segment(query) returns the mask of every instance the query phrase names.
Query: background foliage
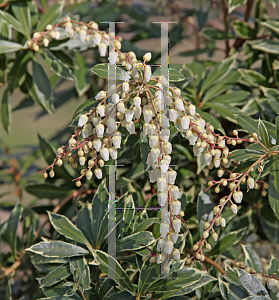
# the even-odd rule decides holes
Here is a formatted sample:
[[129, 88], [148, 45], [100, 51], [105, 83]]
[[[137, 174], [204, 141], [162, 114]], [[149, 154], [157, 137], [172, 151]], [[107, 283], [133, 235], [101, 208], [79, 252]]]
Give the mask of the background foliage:
[[[68, 14], [75, 20], [98, 22], [100, 29], [106, 30], [108, 26], [100, 21], [125, 21], [125, 25], [117, 25], [117, 34], [123, 36], [122, 52], [134, 51], [139, 58], [150, 49], [152, 53], [152, 63], [159, 63], [160, 48], [146, 48], [150, 42], [156, 43], [160, 37], [160, 27], [151, 21], [163, 19], [177, 21], [169, 29], [169, 53], [176, 53], [170, 67], [175, 69], [171, 85], [180, 87], [183, 97], [197, 106], [201, 116], [219, 131], [230, 136], [236, 128], [244, 138], [255, 131], [267, 148], [277, 150], [279, 122], [278, 82], [279, 26], [276, 1], [250, 0], [197, 1], [193, 2], [181, 1], [103, 1], [91, 3], [86, 1], [72, 1], [58, 2], [41, 0], [37, 1], [2, 1], [0, 13], [0, 45], [1, 117], [2, 126], [6, 132], [10, 131], [10, 139], [2, 129], [0, 154], [1, 214], [0, 235], [1, 243], [0, 264], [2, 270], [0, 288], [1, 299], [103, 299], [136, 299], [135, 293], [142, 299], [189, 299], [195, 296], [199, 299], [276, 299], [275, 294], [256, 273], [279, 277], [278, 247], [279, 241], [278, 159], [275, 155], [267, 159], [262, 174], [254, 172], [253, 177], [261, 182], [269, 182], [268, 196], [262, 186], [246, 193], [237, 217], [228, 209], [224, 211], [228, 226], [217, 230], [219, 237], [218, 242], [208, 239], [213, 248], [205, 255], [223, 267], [226, 273], [222, 275], [212, 264], [197, 262], [185, 267], [185, 261], [194, 243], [202, 237], [203, 223], [225, 191], [218, 194], [203, 192], [208, 181], [217, 177], [217, 171], [206, 168], [202, 157], [194, 158], [191, 148], [175, 127], [171, 128], [173, 150], [172, 163], [176, 165], [177, 183], [183, 192], [181, 202], [189, 232], [185, 228], [179, 237], [179, 248], [183, 259], [172, 266], [170, 276], [178, 279], [154, 278], [160, 275], [160, 265], [142, 262], [142, 256], [150, 253], [140, 242], [152, 249], [160, 233], [160, 212], [149, 210], [117, 210], [117, 272], [112, 280], [105, 278], [108, 271], [107, 238], [107, 180], [100, 181], [94, 177], [90, 182], [83, 181], [80, 190], [71, 181], [81, 170], [71, 170], [68, 166], [55, 167], [56, 177], [44, 179], [35, 173], [54, 161], [56, 148], [69, 138], [73, 128], [67, 127], [82, 111], [88, 111], [96, 102], [94, 97], [98, 91], [106, 87], [107, 82], [88, 70], [98, 63], [107, 63], [107, 58], [100, 58], [97, 49], [92, 49], [89, 42], [72, 41], [61, 31], [59, 40], [52, 40], [48, 48], [41, 47], [38, 53], [26, 48], [26, 42], [35, 31], [45, 30], [46, 25], [61, 22]], [[117, 208], [153, 207], [158, 205], [153, 184], [150, 184], [145, 169], [145, 162], [147, 142], [139, 138], [141, 129], [138, 123], [137, 135], [129, 136], [117, 162], [126, 166], [117, 169]], [[242, 172], [256, 160], [259, 146], [240, 144], [233, 157], [241, 163], [233, 169]], [[39, 138], [28, 143], [34, 126]], [[183, 40], [192, 48], [184, 50]], [[18, 133], [12, 129], [22, 127]], [[185, 59], [185, 64], [178, 63]]]

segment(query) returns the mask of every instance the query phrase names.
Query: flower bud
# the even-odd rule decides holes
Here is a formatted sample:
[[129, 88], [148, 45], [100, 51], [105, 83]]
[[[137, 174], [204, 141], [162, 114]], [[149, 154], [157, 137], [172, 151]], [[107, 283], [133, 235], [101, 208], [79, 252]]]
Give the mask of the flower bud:
[[109, 150], [107, 148], [103, 147], [102, 147], [100, 150], [101, 157], [105, 160], [103, 161], [108, 161], [109, 159]]
[[79, 180], [77, 181], [76, 182], [76, 186], [79, 187], [81, 186], [81, 181]]
[[90, 180], [91, 179], [93, 174], [91, 170], [88, 170], [86, 174], [87, 181], [88, 180]]
[[199, 249], [199, 245], [197, 244], [196, 243], [193, 247], [193, 251], [197, 251]]
[[211, 245], [208, 243], [206, 243], [205, 247], [207, 250], [211, 250]]
[[173, 243], [174, 244], [175, 244], [178, 238], [178, 234], [176, 232], [172, 231], [170, 234], [170, 238]]
[[208, 231], [204, 231], [203, 233], [203, 237], [204, 239], [208, 238], [209, 234], [209, 232]]
[[142, 258], [143, 262], [145, 262], [149, 260], [149, 256], [147, 255], [143, 255]]
[[232, 204], [230, 207], [233, 213], [236, 214], [237, 214], [238, 208], [237, 210], [237, 205], [236, 204]]
[[220, 225], [223, 227], [227, 226], [226, 225], [226, 220], [225, 219], [221, 217], [220, 220]]
[[97, 179], [101, 179], [102, 177], [102, 170], [100, 168], [96, 168], [94, 171], [94, 173], [97, 178]]
[[214, 216], [215, 215], [216, 215], [220, 212], [220, 208], [217, 206], [216, 205], [213, 209]]
[[243, 193], [240, 191], [235, 192], [233, 194], [233, 198], [236, 203], [241, 203], [243, 197]]
[[52, 179], [55, 175], [55, 173], [52, 169], [49, 173], [49, 175]]
[[104, 131], [104, 125], [100, 123], [98, 124], [97, 124], [96, 128], [96, 132], [98, 137], [103, 137]]
[[215, 231], [212, 235], [213, 240], [216, 241], [218, 240], [218, 235]]
[[172, 256], [174, 260], [179, 261], [180, 259], [180, 253], [178, 249], [174, 248], [172, 252]]
[[151, 263], [155, 263], [156, 262], [156, 258], [157, 257], [154, 256], [150, 257], [150, 261]]
[[250, 176], [247, 180], [247, 184], [250, 189], [253, 189], [255, 184], [254, 179], [251, 177]]
[[204, 225], [204, 229], [206, 230], [210, 227], [210, 223], [209, 222], [205, 222]]
[[147, 53], [143, 56], [143, 59], [145, 62], [149, 62], [151, 59], [151, 53], [149, 52]]
[[184, 111], [185, 110], [184, 105], [181, 99], [180, 98], [176, 98], [175, 102], [174, 103], [176, 108], [180, 111]]

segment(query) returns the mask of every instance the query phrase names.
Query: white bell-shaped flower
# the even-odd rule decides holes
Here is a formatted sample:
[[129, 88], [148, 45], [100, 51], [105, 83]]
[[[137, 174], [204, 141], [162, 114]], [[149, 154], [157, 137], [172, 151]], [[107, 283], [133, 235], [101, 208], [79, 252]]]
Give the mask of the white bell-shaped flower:
[[[166, 205], [168, 198], [168, 194], [164, 192], [159, 192], [158, 195], [158, 204], [162, 207], [164, 207]], [[152, 172], [151, 170], [150, 174]]]
[[80, 38], [81, 42], [85, 42], [85, 41], [87, 34], [86, 30], [82, 29], [81, 29], [79, 33]]
[[126, 80], [124, 83], [123, 81], [122, 88], [123, 93], [124, 92], [128, 92], [129, 90], [129, 84]]
[[204, 160], [205, 164], [209, 166], [211, 163], [212, 159], [212, 155], [208, 152], [207, 151], [204, 155]]
[[119, 134], [115, 135], [114, 135], [111, 140], [112, 140], [112, 142], [115, 148], [118, 149], [121, 147], [121, 135], [117, 135]]
[[96, 151], [99, 152], [101, 148], [102, 144], [100, 139], [94, 139], [93, 142], [93, 146]]
[[162, 173], [166, 173], [168, 171], [169, 165], [167, 160], [166, 159], [162, 159], [160, 162], [160, 166], [161, 170]]
[[177, 200], [172, 200], [171, 204], [172, 212], [173, 214], [178, 215], [181, 208], [181, 202]]
[[158, 144], [159, 138], [157, 135], [152, 135], [149, 139], [149, 144], [150, 148], [153, 148]]
[[163, 147], [164, 151], [168, 154], [171, 154], [172, 152], [172, 144], [169, 142], [165, 143], [164, 142]]
[[169, 121], [167, 117], [163, 112], [161, 115], [161, 126], [169, 128], [168, 127], [170, 126]]
[[116, 104], [119, 102], [119, 95], [115, 93], [113, 94], [112, 94], [111, 98], [113, 103]]
[[134, 97], [133, 102], [136, 107], [140, 108], [141, 104], [141, 98], [137, 96], [138, 97]]
[[133, 118], [134, 114], [134, 111], [132, 109], [128, 109], [127, 111], [126, 109], [125, 116], [127, 122], [131, 122]]
[[144, 121], [145, 123], [149, 123], [151, 121], [152, 117], [152, 115], [153, 115], [151, 110], [148, 109], [143, 112]]
[[157, 243], [157, 251], [159, 252], [163, 252], [163, 251], [165, 248], [165, 241], [161, 238], [160, 238]]
[[93, 41], [96, 46], [98, 46], [100, 44], [102, 36], [101, 38], [101, 36], [98, 32], [96, 33], [94, 33], [93, 36]]
[[107, 128], [106, 130], [108, 134], [109, 134], [113, 133], [116, 129], [116, 122], [114, 118], [110, 117], [107, 119]]
[[198, 136], [196, 132], [193, 132], [192, 136], [190, 137], [189, 138], [189, 144], [193, 146], [193, 144], [194, 146], [198, 138]]
[[155, 133], [156, 127], [154, 124], [149, 124], [148, 127], [148, 137], [149, 137]]
[[172, 222], [173, 228], [176, 233], [179, 233], [181, 228], [181, 220], [179, 219], [174, 219]]
[[243, 193], [240, 191], [235, 192], [233, 194], [233, 198], [236, 203], [241, 203], [241, 202], [243, 198]]
[[151, 67], [148, 65], [146, 65], [145, 68], [145, 82], [149, 82], [151, 78], [152, 72], [151, 71]]
[[135, 107], [133, 107], [134, 115], [136, 119], [139, 119], [141, 116], [141, 108]]
[[102, 147], [100, 150], [101, 157], [102, 157], [104, 161], [108, 161], [109, 159], [109, 152], [108, 148]]
[[135, 132], [135, 126], [134, 122], [127, 122], [125, 126], [125, 127], [130, 134], [134, 134]]
[[190, 104], [188, 108], [189, 114], [192, 116], [196, 115], [195, 114], [196, 107], [192, 104]]
[[100, 91], [100, 93], [99, 91], [95, 97], [96, 100], [100, 100], [106, 97], [106, 92], [104, 91]]
[[149, 124], [148, 123], [144, 123], [143, 126], [143, 134], [144, 136], [148, 135], [148, 128]]
[[105, 107], [106, 106], [102, 105], [99, 104], [96, 109], [97, 114], [101, 117], [101, 118], [105, 116]]
[[177, 186], [173, 186], [169, 188], [171, 196], [173, 199], [178, 199], [179, 197], [179, 188]]
[[103, 137], [104, 131], [104, 125], [100, 123], [98, 124], [97, 124], [95, 128], [96, 128], [96, 132], [98, 137]]
[[180, 98], [176, 98], [174, 103], [176, 108], [180, 111], [184, 111], [185, 110], [184, 105], [181, 99]]
[[160, 150], [157, 148], [152, 148], [151, 151], [150, 150], [152, 160], [155, 161], [157, 160], [160, 154]]
[[170, 235], [169, 236], [171, 240], [173, 243], [174, 244], [175, 244], [178, 238], [178, 234], [174, 231], [171, 231]]
[[107, 56], [106, 55], [107, 49], [107, 45], [104, 43], [100, 43], [98, 46], [100, 56], [103, 57]]
[[109, 63], [112, 64], [116, 64], [116, 61], [118, 56], [118, 52], [111, 51], [109, 54]]
[[167, 254], [171, 254], [173, 249], [173, 242], [169, 239], [168, 239], [165, 244], [165, 251]]
[[157, 180], [158, 191], [164, 191], [167, 186], [166, 179], [163, 177], [159, 177]]
[[81, 127], [87, 123], [88, 119], [88, 118], [85, 114], [81, 114], [79, 118], [78, 125], [80, 127]]
[[189, 129], [190, 120], [188, 116], [182, 116], [180, 119], [180, 125], [182, 130], [180, 131], [185, 131]]
[[176, 109], [171, 108], [169, 111], [169, 118], [171, 122], [175, 122], [177, 118], [178, 114]]
[[112, 159], [115, 159], [113, 160], [117, 159], [117, 151], [115, 147], [110, 147], [109, 150], [109, 154], [111, 155]]
[[149, 62], [151, 59], [151, 54], [152, 53], [148, 52], [143, 56], [143, 60], [146, 62]]
[[176, 179], [177, 173], [177, 172], [173, 170], [169, 170], [171, 171], [168, 171], [168, 183], [170, 184], [174, 184]]
[[170, 137], [170, 130], [167, 128], [163, 128], [161, 131], [161, 138], [164, 142], [168, 142]]
[[169, 209], [164, 208], [162, 209], [161, 210], [161, 220], [164, 222], [169, 224], [170, 220], [170, 214], [168, 210]]
[[167, 236], [169, 232], [169, 224], [165, 223], [161, 223], [161, 237], [163, 237], [163, 238]]
[[157, 264], [159, 264], [166, 260], [167, 256], [168, 255], [164, 252], [157, 255], [157, 261], [156, 259]]
[[124, 101], [119, 101], [117, 104], [117, 110], [123, 114], [125, 113], [125, 106], [123, 102]]

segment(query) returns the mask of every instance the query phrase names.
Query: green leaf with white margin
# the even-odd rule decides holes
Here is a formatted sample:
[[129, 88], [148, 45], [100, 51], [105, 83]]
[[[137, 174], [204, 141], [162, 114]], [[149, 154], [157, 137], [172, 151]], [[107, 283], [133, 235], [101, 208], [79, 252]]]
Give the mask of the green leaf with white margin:
[[266, 127], [263, 122], [259, 119], [258, 121], [258, 125], [259, 137], [260, 140], [263, 144], [264, 145], [268, 148], [269, 148], [270, 144], [269, 142], [270, 138], [267, 130]]
[[93, 241], [93, 233], [94, 229], [93, 224], [92, 205], [92, 203], [82, 203], [82, 208], [78, 211], [76, 221], [76, 225], [78, 229], [82, 232], [89, 242]]
[[241, 245], [243, 249], [245, 256], [245, 264], [248, 268], [249, 267], [256, 271], [255, 272], [259, 273], [263, 273], [263, 267], [259, 256], [256, 251], [249, 246]]
[[100, 247], [104, 240], [108, 232], [107, 227], [108, 229], [108, 192], [106, 186], [106, 179], [104, 179], [98, 187], [97, 191], [94, 196], [93, 199], [92, 204], [93, 226], [93, 240], [94, 248], [100, 248]]
[[260, 22], [260, 25], [265, 27], [277, 33], [278, 35], [279, 33], [279, 22], [275, 20], [268, 20], [270, 21]]
[[45, 277], [41, 278], [37, 278], [38, 281], [41, 288], [44, 287], [51, 286], [61, 281], [71, 275], [70, 268], [68, 263], [67, 263], [60, 266], [48, 273]]
[[75, 84], [78, 94], [80, 98], [90, 87], [90, 74], [88, 70], [88, 66], [85, 59], [79, 52], [75, 52], [75, 64], [74, 75], [76, 79]]
[[50, 5], [39, 19], [39, 20], [38, 24], [36, 28], [36, 32], [44, 31], [45, 30], [47, 25], [50, 24], [51, 24], [57, 20], [57, 18], [61, 15], [63, 8], [64, 4], [64, 0], [60, 2], [55, 4]]
[[271, 207], [278, 219], [279, 219], [279, 160], [274, 157], [273, 160], [272, 167], [270, 172], [269, 183], [269, 191], [268, 189], [269, 202]]
[[96, 250], [95, 253], [95, 259], [101, 270], [111, 278], [123, 288], [133, 293], [134, 292], [132, 283], [131, 282], [127, 274], [123, 269], [119, 263], [113, 257], [102, 251]]
[[160, 265], [156, 263], [150, 265], [150, 263], [149, 262], [145, 262], [140, 271], [138, 286], [137, 293], [138, 297], [141, 297], [148, 289], [152, 284], [161, 278], [161, 274]]
[[48, 242], [41, 242], [37, 244], [33, 245], [29, 248], [25, 249], [26, 251], [30, 251], [34, 253], [39, 254], [46, 257], [68, 257], [79, 256], [89, 254], [88, 250], [85, 249], [81, 247], [68, 243], [60, 241], [50, 241]]
[[[213, 281], [216, 281], [216, 278], [206, 274], [203, 274], [200, 279], [189, 285], [183, 286], [179, 289], [169, 291], [161, 293], [156, 293], [156, 296], [160, 299], [170, 299], [170, 297], [172, 297], [187, 294], [197, 290], [200, 288]], [[182, 298], [177, 298], [180, 299]]]
[[236, 300], [247, 299], [246, 297], [248, 296], [247, 292], [240, 286], [233, 283], [230, 283], [223, 281], [219, 278], [218, 277], [219, 285], [219, 289], [223, 298], [226, 300]]
[[156, 292], [161, 291], [168, 291], [180, 289], [184, 287], [189, 286], [200, 279], [200, 278], [206, 273], [197, 269], [189, 268], [185, 268], [183, 269], [176, 270], [173, 272], [169, 272], [171, 273], [167, 275], [162, 277], [151, 285], [147, 290]]
[[239, 229], [241, 230], [231, 232], [225, 235], [224, 237], [217, 241], [217, 243], [216, 243], [208, 254], [209, 256], [214, 255], [221, 254], [225, 252], [240, 242], [244, 236], [246, 231], [246, 228]]
[[254, 132], [258, 134], [259, 134], [258, 130], [258, 126], [257, 121], [253, 119], [247, 115], [243, 114], [237, 114], [239, 115], [235, 115], [235, 117], [237, 121], [238, 124], [245, 129], [248, 133], [253, 134]]
[[131, 76], [124, 70], [120, 67], [118, 67], [115, 65], [111, 65], [107, 63], [101, 63], [103, 64], [98, 64], [96, 65], [88, 71], [91, 71], [98, 76], [104, 78], [108, 79], [109, 77], [110, 72], [112, 72], [115, 77], [115, 78], [112, 79], [123, 81], [128, 81]]
[[143, 244], [147, 246], [154, 242], [155, 240], [152, 233], [148, 231], [141, 231], [121, 239], [116, 242], [116, 252], [125, 251], [129, 250], [134, 251], [143, 248], [144, 246], [138, 244]]
[[[258, 296], [258, 295], [270, 297], [267, 291], [259, 279], [255, 276], [249, 274], [243, 270], [241, 269], [236, 269], [237, 273], [238, 273], [239, 279], [243, 288], [247, 291], [250, 296]], [[259, 272], [262, 273], [263, 271]]]
[[207, 39], [215, 41], [218, 40], [227, 40], [235, 38], [233, 37], [235, 36], [231, 33], [227, 31], [219, 29], [212, 27], [205, 27], [201, 30], [200, 35], [206, 38]]
[[11, 8], [12, 8], [13, 13], [17, 19], [21, 24], [21, 25], [26, 33], [28, 33], [30, 34], [26, 37], [30, 38], [31, 29], [31, 15], [29, 6], [27, 2], [28, 1], [19, 1], [17, 2], [12, 4]]
[[204, 224], [208, 219], [212, 219], [213, 217], [213, 209], [214, 205], [211, 197], [208, 191], [207, 192], [203, 192], [203, 187], [202, 187], [198, 197], [197, 208], [197, 216], [199, 224], [201, 238], [204, 230]]
[[261, 73], [254, 71], [256, 70], [251, 70], [238, 68], [237, 71], [241, 74], [243, 78], [241, 81], [241, 83], [245, 84], [251, 88], [251, 86], [259, 88], [257, 87], [260, 85], [267, 86], [267, 80], [265, 76], [264, 77]]
[[34, 90], [37, 96], [34, 100], [39, 101], [39, 105], [40, 103], [44, 109], [48, 111], [48, 113], [53, 113], [53, 97], [50, 82], [44, 70], [40, 64], [33, 60], [33, 78]]
[[245, 4], [248, 1], [246, 0], [229, 0], [228, 3], [228, 10], [229, 14], [233, 12], [233, 10], [234, 10], [238, 7]]
[[82, 232], [66, 217], [62, 215], [56, 214], [48, 211], [49, 218], [51, 223], [57, 232], [72, 240], [83, 244], [88, 246], [89, 242]]
[[[23, 45], [13, 42], [9, 41], [1, 40], [0, 49], [0, 54], [12, 52], [15, 52], [21, 50], [23, 47]], [[1, 13], [1, 9], [0, 11]]]
[[18, 201], [16, 205], [11, 212], [9, 219], [7, 223], [6, 236], [6, 240], [9, 244], [11, 248], [14, 257], [15, 257], [17, 249], [17, 230], [18, 226], [22, 211], [22, 206]]
[[127, 234], [128, 229], [134, 217], [135, 211], [135, 204], [132, 196], [131, 194], [127, 197], [125, 197], [124, 202], [124, 212], [118, 210], [118, 212], [123, 213], [123, 222], [121, 234], [121, 237], [123, 237], [125, 233]]
[[26, 186], [25, 187], [25, 191], [30, 194], [35, 196], [41, 199], [44, 198], [51, 199], [55, 199], [68, 196], [74, 192], [75, 191], [69, 188], [70, 187], [65, 187], [52, 184], [48, 183], [42, 184], [30, 184]]
[[11, 109], [9, 99], [9, 93], [8, 89], [6, 89], [3, 94], [1, 104], [1, 120], [3, 127], [7, 133], [9, 132], [9, 128], [11, 120]]
[[253, 159], [258, 158], [262, 155], [264, 154], [264, 152], [255, 150], [245, 149], [238, 149], [231, 152], [232, 155], [228, 157], [230, 160], [237, 161], [244, 161]]
[[234, 55], [232, 56], [227, 58], [220, 63], [216, 64], [210, 72], [204, 81], [201, 87], [201, 92], [203, 93], [214, 84], [215, 84], [221, 80], [233, 67], [234, 63], [235, 63], [236, 55]]
[[[6, 22], [13, 27], [14, 27], [15, 30], [21, 33], [26, 37], [28, 38], [30, 36], [30, 32], [25, 29], [20, 22], [16, 19], [10, 14], [1, 10], [0, 11], [0, 18]], [[6, 41], [1, 41], [1, 47], [5, 42]], [[22, 44], [21, 47], [23, 47]]]
[[137, 225], [134, 230], [134, 233], [140, 232], [147, 229], [150, 226], [155, 223], [160, 224], [161, 222], [162, 221], [158, 218], [148, 218]]
[[251, 39], [256, 38], [256, 34], [254, 29], [251, 28], [247, 22], [239, 20], [236, 20], [231, 23], [234, 30], [239, 37], [243, 39]]
[[275, 89], [271, 88], [266, 88], [262, 86], [260, 86], [261, 91], [264, 93], [265, 97], [267, 97], [269, 99], [271, 108], [272, 108], [275, 113], [279, 113], [279, 91]]
[[275, 272], [278, 278], [279, 274], [279, 261], [272, 255], [271, 254], [271, 259], [269, 265], [269, 267], [267, 271], [267, 275], [272, 276], [273, 276]]
[[258, 50], [268, 53], [275, 54], [279, 54], [279, 42], [274, 40], [262, 40], [262, 41], [252, 45], [252, 48]]
[[40, 54], [44, 59], [47, 65], [60, 77], [70, 80], [75, 80], [75, 79], [72, 73], [72, 70], [65, 64], [55, 56], [51, 53], [45, 50], [43, 50], [39, 52]]
[[[185, 77], [180, 71], [183, 67], [183, 65], [177, 65], [175, 69], [174, 65], [173, 67], [171, 66], [175, 64], [170, 64], [169, 67], [168, 72], [169, 70], [168, 76], [169, 74], [169, 82], [177, 82], [182, 81], [186, 78]], [[151, 77], [151, 79], [156, 77], [161, 76], [161, 69], [159, 66], [154, 72]]]

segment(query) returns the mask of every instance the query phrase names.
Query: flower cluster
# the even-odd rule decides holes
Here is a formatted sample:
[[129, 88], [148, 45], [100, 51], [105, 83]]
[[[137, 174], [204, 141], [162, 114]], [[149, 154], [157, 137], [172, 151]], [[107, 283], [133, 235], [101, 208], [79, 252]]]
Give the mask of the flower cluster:
[[[195, 259], [204, 261], [205, 257], [202, 251], [203, 245], [210, 251], [211, 245], [205, 240], [211, 235], [216, 242], [219, 237], [214, 230], [213, 225], [226, 227], [226, 219], [220, 216], [226, 203], [230, 202], [232, 211], [237, 214], [237, 204], [241, 203], [243, 195], [239, 188], [240, 183], [244, 183], [252, 168], [257, 165], [262, 169], [260, 160], [253, 164], [249, 170], [244, 173], [233, 173], [228, 170], [232, 162], [229, 149], [226, 145], [236, 145], [245, 141], [261, 143], [254, 134], [250, 139], [242, 139], [238, 137], [238, 133], [234, 131], [235, 139], [215, 133], [212, 125], [206, 122], [196, 111], [196, 107], [181, 97], [181, 89], [169, 86], [167, 79], [163, 76], [152, 76], [151, 67], [147, 64], [151, 59], [151, 53], [146, 53], [143, 57], [143, 63], [138, 60], [134, 52], [121, 53], [121, 37], [112, 37], [98, 29], [98, 25], [94, 21], [87, 24], [72, 20], [67, 16], [63, 22], [53, 25], [48, 25], [45, 32], [36, 32], [27, 45], [37, 51], [41, 43], [47, 47], [51, 38], [59, 39], [59, 33], [58, 28], [63, 28], [70, 38], [79, 38], [82, 42], [89, 41], [92, 47], [98, 47], [101, 56], [105, 56], [111, 38], [114, 39], [115, 52], [109, 53], [110, 63], [124, 65], [131, 78], [117, 85], [111, 86], [108, 91], [100, 91], [95, 97], [99, 103], [88, 112], [79, 116], [77, 127], [66, 145], [57, 149], [55, 162], [44, 171], [44, 178], [48, 176], [46, 170], [50, 169], [49, 176], [54, 177], [53, 165], [61, 166], [63, 162], [70, 163], [74, 169], [78, 164], [86, 167], [75, 180], [77, 187], [81, 186], [81, 178], [86, 177], [89, 181], [94, 174], [98, 179], [102, 179], [102, 168], [110, 158], [117, 159], [117, 152], [121, 148], [122, 136], [119, 127], [124, 127], [129, 134], [136, 134], [136, 125], [141, 117], [144, 122], [142, 129], [142, 135], [147, 137], [150, 149], [146, 162], [148, 166], [150, 183], [157, 183], [157, 195], [158, 203], [161, 207], [161, 236], [157, 244], [157, 250], [160, 254], [152, 254], [150, 261], [160, 263], [172, 257], [175, 261], [180, 259], [180, 251], [174, 247], [181, 229], [182, 224], [186, 225], [183, 219], [184, 214], [181, 210], [181, 192], [175, 184], [177, 173], [171, 166], [172, 145], [170, 141], [170, 123], [172, 123], [193, 148], [194, 156], [203, 155], [204, 161], [208, 168], [218, 168], [218, 176], [222, 177], [225, 172], [230, 173], [229, 178], [208, 182], [209, 188], [215, 186], [215, 192], [220, 193], [220, 186], [228, 186], [231, 192], [228, 196], [221, 199], [220, 204], [214, 207], [214, 219], [204, 223], [203, 239], [193, 247]], [[260, 185], [250, 176], [247, 181], [249, 189], [256, 188]], [[261, 183], [265, 192], [267, 183]], [[164, 270], [168, 273], [169, 267], [167, 263]]]

